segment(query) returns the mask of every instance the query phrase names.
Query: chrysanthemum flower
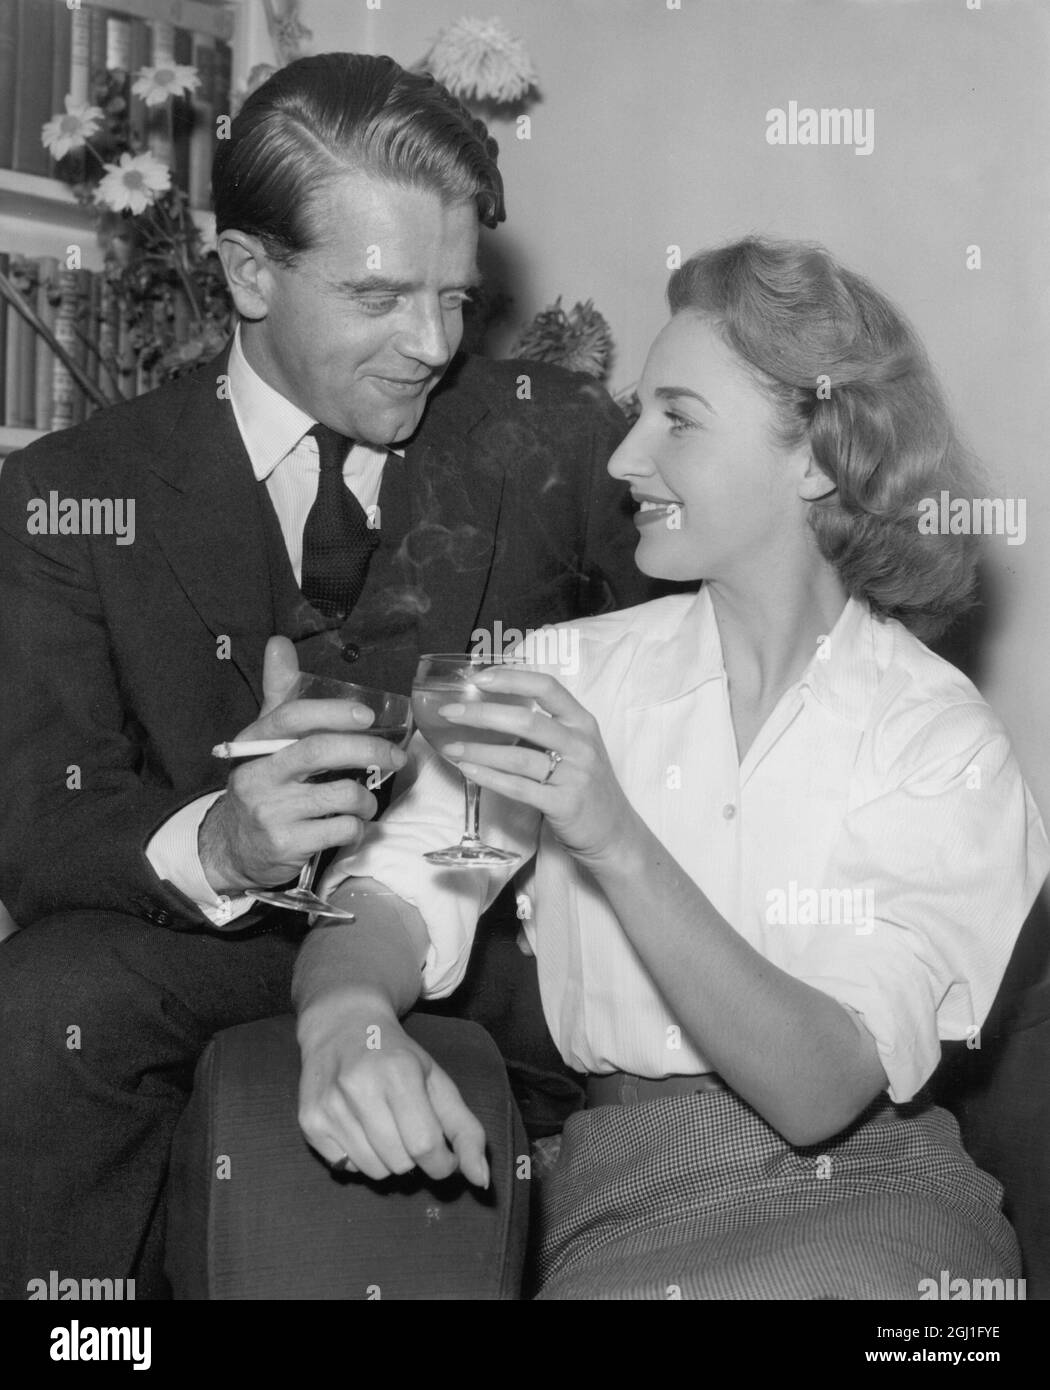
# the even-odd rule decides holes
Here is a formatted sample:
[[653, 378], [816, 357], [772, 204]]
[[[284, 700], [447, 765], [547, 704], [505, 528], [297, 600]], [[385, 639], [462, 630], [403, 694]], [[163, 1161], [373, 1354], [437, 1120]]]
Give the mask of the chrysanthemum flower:
[[608, 323], [590, 300], [583, 304], [577, 303], [568, 315], [562, 307], [560, 295], [553, 305], [537, 314], [523, 332], [512, 352], [512, 356], [548, 362], [601, 379], [607, 372], [611, 358], [613, 343]]
[[510, 34], [500, 20], [465, 17], [456, 21], [440, 33], [420, 66], [429, 71], [459, 99], [509, 104], [524, 97], [536, 83], [537, 77], [524, 43]]
[[147, 106], [162, 105], [169, 97], [188, 95], [200, 85], [200, 79], [195, 67], [187, 65], [170, 65], [154, 67], [142, 67], [132, 87], [132, 94], [144, 99]]
[[64, 98], [65, 114], [57, 114], [42, 127], [42, 143], [55, 159], [59, 160], [72, 151], [82, 147], [90, 137], [100, 129], [104, 116], [99, 107], [83, 103], [74, 103], [73, 98], [69, 94]]
[[98, 185], [97, 200], [115, 211], [127, 209], [137, 216], [156, 201], [157, 195], [168, 190], [171, 185], [171, 172], [166, 164], [147, 153], [135, 156], [122, 154], [119, 165], [105, 164], [107, 172]]

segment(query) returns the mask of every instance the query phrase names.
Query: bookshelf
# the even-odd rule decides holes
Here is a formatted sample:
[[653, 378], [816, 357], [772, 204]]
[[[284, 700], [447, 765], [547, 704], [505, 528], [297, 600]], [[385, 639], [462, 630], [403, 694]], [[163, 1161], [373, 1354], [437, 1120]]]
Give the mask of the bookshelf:
[[[103, 264], [92, 211], [79, 205], [68, 185], [45, 174], [45, 165], [33, 168], [32, 147], [39, 141], [39, 113], [28, 99], [20, 103], [8, 87], [8, 116], [14, 110], [15, 142], [19, 137], [19, 121], [24, 128], [21, 149], [4, 162], [22, 167], [0, 167], [0, 252], [33, 260], [52, 258], [61, 264], [70, 245], [80, 246], [83, 271], [98, 274]], [[240, 86], [255, 63], [274, 61], [263, 0], [80, 0], [79, 10], [101, 23], [103, 17], [135, 20], [141, 28], [170, 25], [229, 45], [232, 87]], [[68, 89], [79, 99], [87, 95], [76, 91], [76, 59], [68, 37], [59, 34], [59, 17], [71, 14], [65, 0], [0, 0], [0, 8], [18, 11], [19, 23], [27, 12], [49, 10], [53, 27], [46, 60], [39, 63], [41, 78], [47, 66], [48, 118], [62, 105], [54, 100], [63, 70], [72, 66]], [[6, 410], [0, 414], [0, 459], [46, 432], [43, 428], [26, 428], [27, 423], [41, 424], [41, 418], [6, 423]], [[192, 218], [206, 235], [213, 232], [214, 216], [207, 208], [194, 206]], [[5, 101], [4, 82], [0, 81], [0, 109]], [[5, 42], [0, 32], [0, 51]], [[72, 46], [78, 41], [73, 30]]]

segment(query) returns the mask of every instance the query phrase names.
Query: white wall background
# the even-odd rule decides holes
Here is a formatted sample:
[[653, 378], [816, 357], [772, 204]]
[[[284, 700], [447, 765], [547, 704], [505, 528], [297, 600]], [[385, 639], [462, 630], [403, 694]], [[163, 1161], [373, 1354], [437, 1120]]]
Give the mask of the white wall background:
[[[638, 377], [650, 339], [664, 322], [665, 251], [674, 242], [685, 253], [750, 231], [816, 239], [893, 296], [918, 325], [954, 401], [965, 433], [982, 456], [1000, 495], [1027, 498], [1028, 538], [1022, 547], [991, 540], [987, 565], [988, 628], [966, 662], [1007, 724], [1045, 817], [1050, 818], [1050, 658], [1047, 635], [1050, 594], [1050, 401], [1046, 231], [1049, 208], [1050, 5], [1045, 1], [928, 0], [683, 0], [676, 10], [665, 0], [378, 0], [302, 1], [302, 19], [315, 32], [310, 52], [341, 49], [390, 54], [407, 65], [419, 60], [440, 28], [462, 15], [498, 16], [527, 43], [539, 73], [542, 99], [531, 107], [532, 139], [517, 140], [513, 120], [494, 122], [508, 194], [509, 222], [490, 236], [513, 273], [517, 327], [561, 293], [568, 303], [591, 297], [611, 323], [618, 350], [610, 385], [617, 389]], [[765, 140], [767, 110], [793, 100], [808, 106], [875, 108], [875, 148], [867, 158], [847, 147], [771, 147]], [[982, 269], [966, 270], [966, 247], [980, 245]]]

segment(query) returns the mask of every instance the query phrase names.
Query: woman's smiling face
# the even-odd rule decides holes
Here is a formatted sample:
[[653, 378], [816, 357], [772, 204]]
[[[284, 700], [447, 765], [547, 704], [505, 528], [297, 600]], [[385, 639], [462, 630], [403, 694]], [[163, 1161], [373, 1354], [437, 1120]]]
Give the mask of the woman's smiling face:
[[722, 579], [772, 560], [796, 526], [805, 526], [805, 503], [799, 495], [800, 474], [809, 450], [789, 451], [777, 445], [774, 404], [708, 318], [690, 311], [676, 314], [657, 337], [649, 353], [639, 387], [641, 416], [609, 462], [610, 474], [627, 482], [640, 508], [635, 517], [640, 537], [635, 559], [643, 573], [671, 580]]

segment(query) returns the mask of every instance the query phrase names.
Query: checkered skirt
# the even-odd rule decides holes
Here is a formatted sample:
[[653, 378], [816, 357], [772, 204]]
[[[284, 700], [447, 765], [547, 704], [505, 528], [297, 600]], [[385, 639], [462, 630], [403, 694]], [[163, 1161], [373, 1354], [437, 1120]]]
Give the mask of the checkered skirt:
[[740, 1098], [729, 1091], [670, 1097], [635, 1105], [605, 1105], [573, 1115], [567, 1123], [558, 1162], [540, 1186], [537, 1267], [540, 1299], [919, 1299], [921, 1280], [949, 1271], [952, 1278], [1010, 1278], [1021, 1274], [1017, 1239], [1001, 1212], [1002, 1188], [966, 1156], [954, 1117], [936, 1106], [896, 1106], [880, 1097], [851, 1129], [820, 1145], [793, 1149]]

